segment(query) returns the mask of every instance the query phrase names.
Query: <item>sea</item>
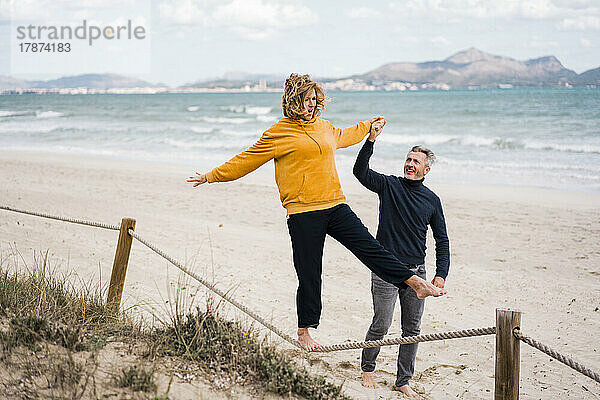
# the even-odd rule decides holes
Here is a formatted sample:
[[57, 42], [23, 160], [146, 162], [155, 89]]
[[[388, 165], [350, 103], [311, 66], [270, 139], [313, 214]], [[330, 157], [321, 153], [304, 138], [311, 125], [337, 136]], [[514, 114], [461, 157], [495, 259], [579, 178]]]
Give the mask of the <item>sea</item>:
[[[426, 180], [430, 182], [468, 184], [489, 184], [540, 187], [571, 191], [600, 192], [600, 89], [508, 89], [390, 92], [328, 92], [328, 105], [321, 116], [342, 129], [377, 115], [385, 116], [387, 124], [376, 145], [371, 164], [372, 168], [386, 174], [401, 175], [404, 158], [413, 145], [424, 145], [435, 152], [437, 160]], [[191, 165], [191, 170], [207, 170], [220, 164], [253, 144], [263, 132], [282, 117], [280, 93], [238, 93], [166, 94], [105, 94], [87, 95], [29, 94], [0, 96], [0, 150], [80, 155], [134, 161], [153, 161]], [[353, 164], [361, 144], [336, 152], [336, 163], [341, 176], [351, 177]], [[256, 173], [273, 174], [271, 162]]]

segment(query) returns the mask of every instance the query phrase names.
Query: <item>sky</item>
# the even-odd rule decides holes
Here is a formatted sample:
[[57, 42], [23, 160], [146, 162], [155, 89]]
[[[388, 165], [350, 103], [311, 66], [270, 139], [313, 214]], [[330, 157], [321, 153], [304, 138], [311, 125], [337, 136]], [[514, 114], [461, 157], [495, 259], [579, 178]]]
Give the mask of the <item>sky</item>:
[[[474, 47], [486, 52], [524, 60], [553, 54], [568, 68], [580, 73], [600, 66], [600, 0], [407, 0], [403, 1], [235, 0], [0, 0], [0, 75], [8, 75], [22, 79], [47, 79], [86, 73], [117, 73], [172, 86], [220, 77], [231, 71], [285, 76], [292, 72], [308, 73], [315, 77], [342, 77], [366, 72], [389, 62], [418, 62], [444, 59], [459, 51]], [[23, 52], [20, 45], [28, 39], [17, 39], [17, 26], [80, 26], [84, 20], [100, 29], [126, 25], [128, 20], [144, 29], [144, 39], [99, 39], [90, 45], [89, 38], [73, 40], [70, 53], [49, 51], [42, 53]], [[49, 43], [62, 41], [45, 39]]]

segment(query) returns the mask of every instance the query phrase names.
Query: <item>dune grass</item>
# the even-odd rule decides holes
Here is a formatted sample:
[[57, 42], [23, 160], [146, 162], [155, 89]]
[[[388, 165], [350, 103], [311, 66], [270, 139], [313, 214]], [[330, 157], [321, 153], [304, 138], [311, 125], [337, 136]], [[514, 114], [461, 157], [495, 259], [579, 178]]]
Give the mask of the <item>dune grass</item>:
[[[237, 385], [248, 385], [262, 390], [287, 396], [291, 394], [309, 399], [346, 399], [339, 386], [329, 383], [323, 376], [314, 376], [250, 328], [239, 322], [225, 320], [210, 300], [205, 312], [197, 308], [183, 312], [179, 308], [158, 326], [143, 327], [131, 313], [112, 315], [104, 302], [105, 294], [100, 284], [85, 284], [74, 277], [60, 273], [51, 268], [46, 251], [34, 257], [34, 265], [29, 267], [14, 254], [12, 259], [0, 256], [0, 376], [4, 375], [0, 397], [12, 398], [11, 394], [20, 393], [29, 398], [62, 398], [77, 399], [98, 398], [98, 393], [107, 390], [107, 386], [147, 394], [148, 398], [168, 399], [169, 388], [160, 388], [155, 378], [157, 373], [173, 377], [173, 371], [168, 368], [173, 360], [201, 371], [205, 379], [225, 381]], [[111, 379], [98, 379], [98, 352], [112, 342], [126, 342], [131, 347], [144, 348], [131, 365], [121, 365], [109, 372]]]

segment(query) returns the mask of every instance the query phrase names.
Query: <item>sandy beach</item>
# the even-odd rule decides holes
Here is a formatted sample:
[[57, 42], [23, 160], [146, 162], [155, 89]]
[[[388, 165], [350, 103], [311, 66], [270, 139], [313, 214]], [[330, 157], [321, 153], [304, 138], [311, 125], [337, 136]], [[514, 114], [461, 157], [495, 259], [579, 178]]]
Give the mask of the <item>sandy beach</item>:
[[[98, 158], [0, 151], [0, 204], [116, 224], [125, 216], [137, 219], [136, 231], [225, 290], [231, 289], [235, 297], [293, 335], [296, 326], [295, 299], [296, 282], [285, 215], [271, 173], [260, 171], [233, 183], [204, 185], [194, 190], [185, 181], [194, 169], [183, 165], [110, 160]], [[443, 200], [451, 246], [451, 266], [447, 284], [448, 296], [427, 300], [421, 333], [495, 326], [495, 308], [508, 307], [523, 311], [522, 331], [599, 372], [600, 361], [600, 194], [520, 187], [428, 184]], [[35, 252], [50, 250], [51, 259], [59, 270], [74, 272], [88, 282], [109, 280], [118, 233], [0, 210], [0, 248], [3, 258], [17, 250], [31, 263]], [[494, 388], [494, 335], [476, 338], [445, 340], [420, 345], [413, 385], [427, 399], [491, 399]], [[324, 307], [321, 326], [313, 335], [323, 345], [363, 339], [371, 319], [370, 272], [348, 251], [328, 237], [325, 248], [323, 285]], [[521, 347], [521, 399], [600, 399], [600, 385], [523, 343]], [[371, 399], [403, 398], [390, 390], [396, 371], [396, 347], [383, 348], [378, 360], [375, 391], [360, 386], [359, 351], [305, 355], [283, 343], [281, 347], [297, 356], [298, 362], [315, 372], [326, 374], [352, 397]], [[134, 243], [124, 293], [124, 306], [165, 310], [180, 273], [139, 243]], [[353, 177], [344, 177], [342, 183], [348, 202], [374, 235], [377, 227], [377, 196], [361, 187]], [[203, 305], [206, 291], [188, 278], [189, 300]], [[434, 272], [434, 243], [430, 236], [428, 243], [427, 272], [431, 280]], [[398, 311], [388, 336], [401, 335]], [[239, 314], [227, 307], [222, 308], [233, 317]]]

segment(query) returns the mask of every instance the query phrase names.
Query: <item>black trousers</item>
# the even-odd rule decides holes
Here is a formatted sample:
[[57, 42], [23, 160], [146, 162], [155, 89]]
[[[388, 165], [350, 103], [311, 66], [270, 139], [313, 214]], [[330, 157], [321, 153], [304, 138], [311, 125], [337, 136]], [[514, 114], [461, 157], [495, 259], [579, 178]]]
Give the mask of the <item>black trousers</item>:
[[403, 282], [415, 274], [388, 251], [374, 238], [347, 204], [341, 204], [329, 209], [293, 214], [288, 217], [287, 222], [292, 244], [294, 264], [299, 283], [297, 291], [296, 300], [299, 328], [318, 327], [322, 308], [321, 291], [322, 260], [325, 237], [327, 233], [348, 249], [364, 264], [374, 273], [383, 280], [399, 287], [404, 287]]

